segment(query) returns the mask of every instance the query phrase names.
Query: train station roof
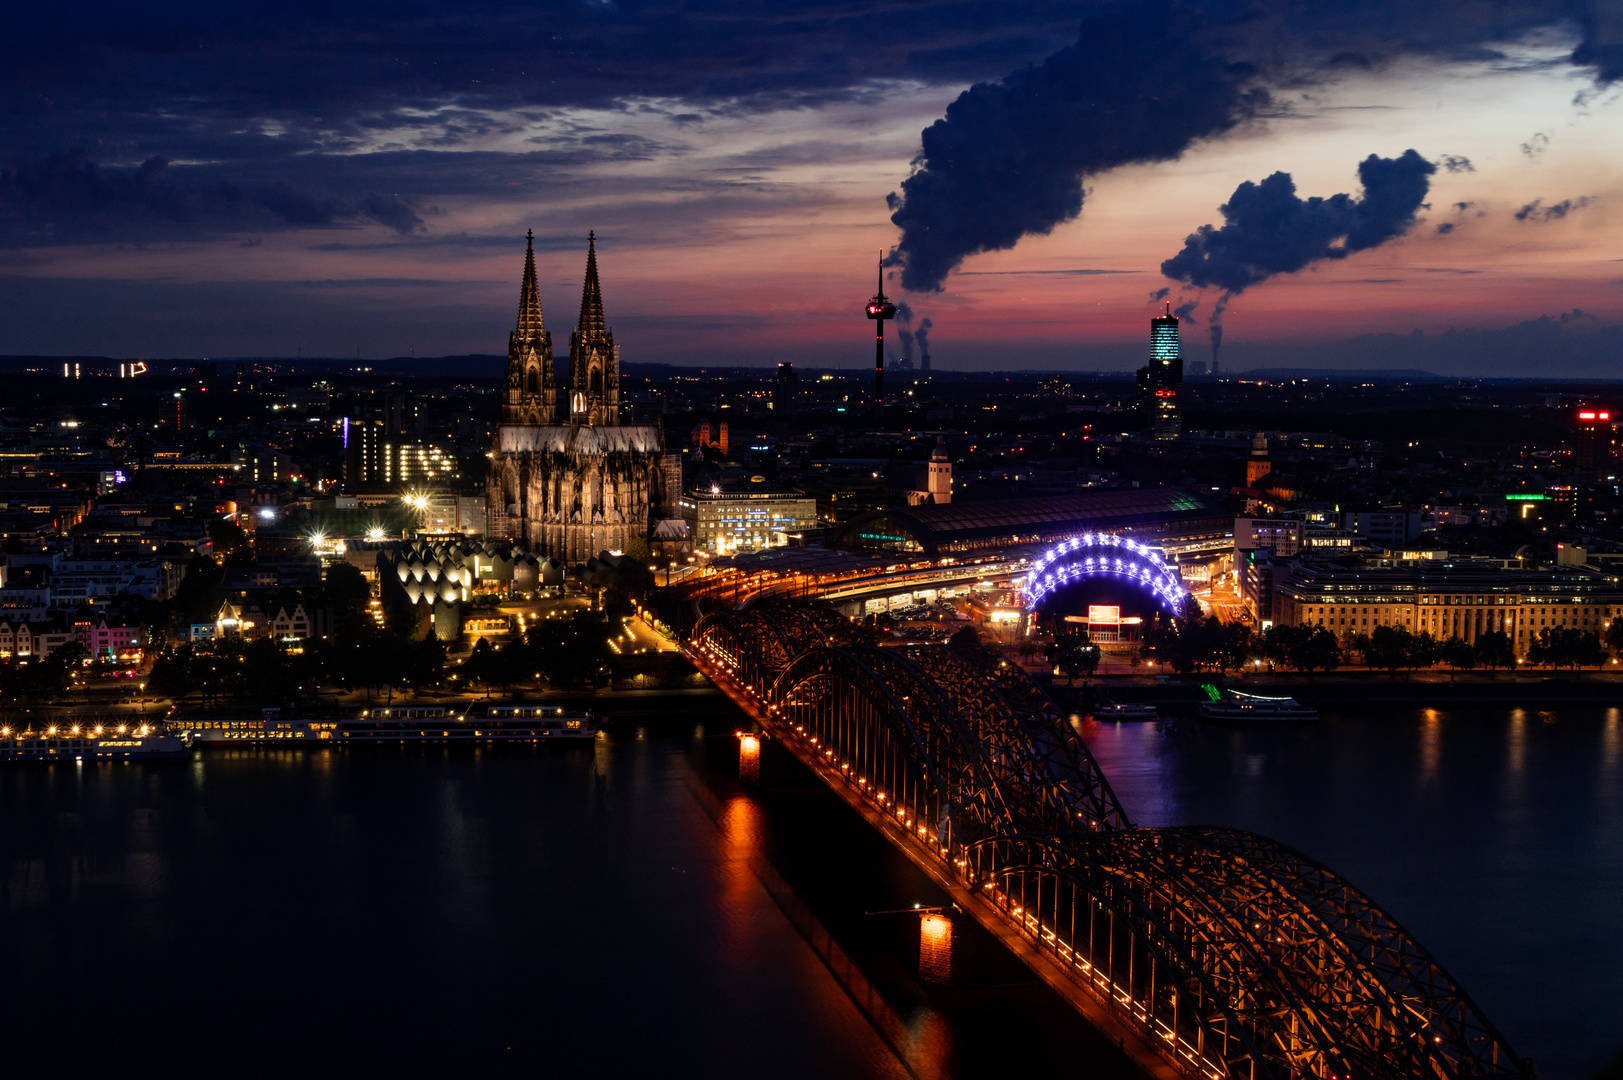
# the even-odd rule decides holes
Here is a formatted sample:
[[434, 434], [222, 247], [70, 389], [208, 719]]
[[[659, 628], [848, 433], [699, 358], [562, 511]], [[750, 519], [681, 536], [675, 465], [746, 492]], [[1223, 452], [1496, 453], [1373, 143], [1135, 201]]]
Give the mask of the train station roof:
[[929, 556], [1033, 542], [1044, 543], [1090, 531], [1124, 532], [1156, 539], [1233, 524], [1219, 512], [1186, 491], [1152, 488], [1090, 492], [1050, 497], [991, 500], [888, 508], [859, 516], [830, 534], [827, 544], [849, 551], [917, 551]]

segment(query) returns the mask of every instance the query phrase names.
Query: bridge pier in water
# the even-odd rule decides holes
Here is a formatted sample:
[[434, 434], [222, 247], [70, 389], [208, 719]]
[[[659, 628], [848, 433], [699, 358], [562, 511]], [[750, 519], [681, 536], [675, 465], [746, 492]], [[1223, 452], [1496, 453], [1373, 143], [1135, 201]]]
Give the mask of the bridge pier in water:
[[918, 972], [921, 982], [946, 988], [953, 985], [955, 974], [955, 931], [954, 920], [948, 912], [937, 910], [926, 910], [921, 913]]
[[761, 736], [748, 732], [739, 732], [738, 780], [742, 785], [757, 786], [760, 781]]
[[[685, 649], [695, 664], [754, 721], [929, 876], [970, 916], [1153, 1077], [1195, 1080], [1449, 1080], [1477, 1076], [1528, 1077], [1529, 1070], [1442, 967], [1368, 897], [1320, 863], [1260, 836], [1233, 829], [1194, 827], [1144, 829], [1133, 826], [1078, 735], [1030, 677], [994, 652], [918, 645], [881, 648], [853, 639], [849, 622], [827, 608], [781, 608], [704, 615]], [[919, 977], [951, 979], [962, 935], [921, 915]]]

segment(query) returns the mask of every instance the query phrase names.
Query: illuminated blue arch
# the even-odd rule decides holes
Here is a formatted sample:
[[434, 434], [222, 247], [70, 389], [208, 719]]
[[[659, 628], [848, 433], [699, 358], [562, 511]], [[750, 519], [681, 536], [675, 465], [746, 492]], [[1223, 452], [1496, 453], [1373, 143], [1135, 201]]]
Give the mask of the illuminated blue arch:
[[1152, 593], [1163, 607], [1173, 614], [1181, 614], [1188, 596], [1176, 567], [1166, 564], [1159, 551], [1126, 537], [1102, 533], [1088, 533], [1059, 543], [1044, 553], [1028, 573], [1022, 585], [1027, 611], [1034, 611], [1041, 600], [1054, 590], [1086, 577], [1106, 575], [1123, 577]]

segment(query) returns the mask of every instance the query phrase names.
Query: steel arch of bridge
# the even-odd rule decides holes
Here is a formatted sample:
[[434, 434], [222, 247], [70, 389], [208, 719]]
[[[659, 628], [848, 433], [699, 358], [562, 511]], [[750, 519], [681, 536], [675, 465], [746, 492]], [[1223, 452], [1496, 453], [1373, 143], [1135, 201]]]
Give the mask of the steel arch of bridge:
[[734, 696], [743, 696], [769, 732], [895, 827], [891, 835], [973, 896], [978, 912], [1014, 929], [1080, 987], [1132, 1025], [1187, 1075], [1216, 1080], [1457, 1078], [1524, 1075], [1528, 1069], [1439, 963], [1367, 895], [1309, 857], [1253, 833], [1216, 827], [1134, 828], [1080, 738], [1026, 673], [991, 654], [964, 656], [940, 646], [881, 648], [848, 641], [849, 624], [828, 609], [714, 611], [697, 625], [689, 650]]
[[1072, 582], [1095, 576], [1114, 576], [1123, 578], [1149, 591], [1170, 614], [1181, 614], [1187, 595], [1176, 567], [1167, 564], [1158, 550], [1128, 537], [1105, 533], [1089, 533], [1057, 543], [1042, 555], [1027, 574], [1022, 585], [1026, 609], [1032, 612], [1049, 593]]

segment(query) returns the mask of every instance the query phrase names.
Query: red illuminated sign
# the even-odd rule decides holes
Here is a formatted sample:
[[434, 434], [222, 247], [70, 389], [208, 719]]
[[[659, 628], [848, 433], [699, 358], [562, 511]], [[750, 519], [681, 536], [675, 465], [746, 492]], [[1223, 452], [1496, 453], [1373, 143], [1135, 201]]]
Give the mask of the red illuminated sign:
[[1582, 411], [1577, 414], [1580, 421], [1606, 421], [1610, 419], [1609, 412], [1603, 411]]
[[1088, 609], [1088, 622], [1092, 625], [1119, 625], [1121, 620], [1119, 606], [1109, 605], [1090, 605]]
[[1170, 398], [1176, 396], [1176, 391], [1169, 389], [1162, 389], [1155, 392], [1155, 396], [1159, 398]]

